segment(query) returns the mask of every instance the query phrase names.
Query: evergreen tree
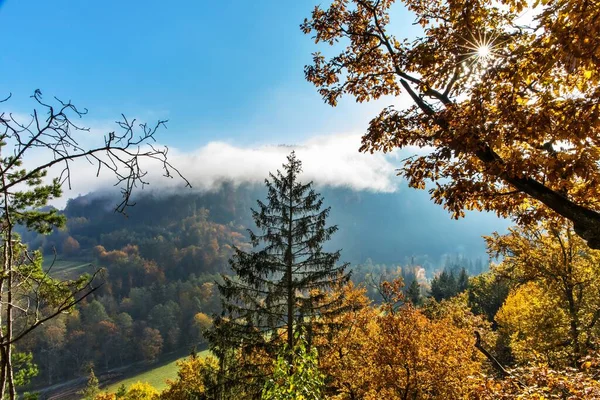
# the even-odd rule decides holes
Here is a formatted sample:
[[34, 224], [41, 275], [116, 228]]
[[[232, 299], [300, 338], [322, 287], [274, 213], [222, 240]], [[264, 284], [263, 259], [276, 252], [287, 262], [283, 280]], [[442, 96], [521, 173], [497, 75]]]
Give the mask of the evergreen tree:
[[434, 277], [431, 283], [431, 288], [430, 292], [432, 297], [437, 301], [441, 301], [443, 299], [448, 297], [449, 287], [452, 283], [450, 277], [452, 276], [445, 270], [443, 270], [442, 273]]
[[88, 400], [93, 400], [96, 396], [96, 395], [100, 393], [99, 382], [94, 372], [93, 368], [90, 368], [90, 371], [87, 384], [85, 388], [77, 393], [82, 396], [83, 399]]
[[434, 277], [431, 283], [431, 296], [437, 301], [439, 301], [453, 297], [468, 289], [469, 279], [465, 268], [462, 268], [459, 273], [457, 269], [449, 270], [445, 268], [439, 276]]
[[419, 305], [421, 301], [420, 286], [416, 279], [413, 279], [406, 292], [406, 296], [409, 301], [415, 306]]
[[465, 269], [466, 268], [462, 268], [459, 274], [457, 282], [457, 294], [463, 292], [467, 290], [469, 286], [469, 277]]
[[326, 227], [326, 220], [331, 208], [322, 209], [323, 199], [312, 187], [312, 182], [303, 185], [298, 179], [301, 172], [301, 162], [293, 152], [287, 157], [288, 163], [283, 165], [284, 171], [279, 171], [266, 180], [267, 202], [258, 201], [258, 210], [251, 210], [254, 221], [261, 233], [248, 232], [254, 250], [249, 253], [238, 248], [230, 261], [235, 277], [223, 276], [224, 282], [219, 288], [223, 302], [223, 308], [227, 318], [215, 320], [215, 329], [209, 336], [211, 347], [224, 355], [227, 348], [239, 348], [246, 353], [259, 348], [265, 350], [270, 357], [274, 358], [283, 339], [290, 349], [295, 347], [295, 333], [302, 329], [307, 332], [309, 348], [314, 325], [318, 323], [319, 316], [331, 315], [341, 311], [341, 297], [324, 304], [325, 292], [332, 287], [347, 282], [349, 276], [344, 273], [347, 264], [337, 265], [341, 251], [330, 253], [323, 251], [323, 245], [338, 228], [334, 226]]

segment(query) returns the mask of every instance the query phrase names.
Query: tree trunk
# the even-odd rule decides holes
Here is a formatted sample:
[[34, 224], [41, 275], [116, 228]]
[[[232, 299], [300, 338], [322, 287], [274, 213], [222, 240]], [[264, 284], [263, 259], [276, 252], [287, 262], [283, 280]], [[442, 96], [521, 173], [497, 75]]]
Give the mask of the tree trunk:
[[[535, 199], [539, 201], [563, 217], [573, 222], [575, 232], [582, 238], [587, 241], [588, 246], [593, 249], [600, 249], [600, 213], [586, 207], [578, 205], [562, 194], [555, 191], [534, 179], [530, 177], [521, 177], [510, 174], [507, 172], [501, 172], [498, 176], [506, 182]], [[476, 152], [476, 156], [483, 162], [487, 164], [492, 163], [504, 163], [501, 157], [492, 150], [489, 146], [484, 144], [482, 150]]]
[[4, 356], [3, 365], [6, 369], [3, 375], [4, 380], [1, 385], [1, 390], [2, 400], [4, 397], [7, 384], [8, 386], [10, 400], [16, 400], [16, 393], [14, 385], [14, 378], [12, 362], [12, 351], [11, 346], [13, 330], [13, 317], [12, 312], [13, 306], [12, 302], [13, 286], [13, 267], [14, 259], [12, 235], [13, 224], [9, 204], [10, 200], [8, 191], [6, 188], [6, 176], [2, 173], [2, 183], [4, 188], [4, 215], [5, 233], [3, 253], [4, 257], [3, 272], [6, 278], [6, 319], [5, 321], [6, 331], [3, 342], [4, 346]]
[[579, 340], [580, 333], [579, 332], [579, 321], [577, 309], [573, 293], [573, 288], [570, 286], [568, 286], [566, 292], [569, 310], [570, 333], [573, 350], [571, 357], [572, 358], [571, 362], [573, 367], [578, 367], [580, 356], [581, 358], [581, 346]]
[[5, 346], [3, 345], [1, 346], [0, 347], [0, 358], [1, 366], [0, 371], [1, 375], [0, 376], [0, 399], [4, 399], [6, 395], [7, 370], [7, 356], [5, 352]]
[[293, 170], [290, 170], [289, 177], [289, 203], [288, 240], [286, 253], [287, 297], [287, 331], [288, 355], [290, 363], [292, 359], [292, 353], [294, 342], [293, 334], [294, 312], [294, 292], [292, 275], [293, 257], [292, 249], [293, 241], [293, 236], [292, 232], [293, 226], [293, 180]]
[[7, 357], [7, 380], [9, 392], [9, 396], [10, 400], [16, 400], [16, 389], [14, 383], [14, 378], [12, 360], [12, 349], [10, 344], [6, 347]]

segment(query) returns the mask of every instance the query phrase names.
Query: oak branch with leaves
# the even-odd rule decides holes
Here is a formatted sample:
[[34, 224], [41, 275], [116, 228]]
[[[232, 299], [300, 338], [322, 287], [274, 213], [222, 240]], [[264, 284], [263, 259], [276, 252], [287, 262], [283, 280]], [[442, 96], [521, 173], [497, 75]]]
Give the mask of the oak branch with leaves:
[[305, 68], [306, 79], [316, 86], [326, 102], [334, 107], [342, 96], [349, 95], [361, 102], [408, 93], [413, 105], [406, 109], [386, 108], [370, 122], [367, 133], [363, 137], [361, 151], [389, 151], [415, 146], [429, 150], [423, 155], [417, 155], [406, 160], [400, 172], [412, 187], [424, 189], [428, 181], [436, 182], [430, 191], [435, 202], [444, 205], [456, 219], [463, 216], [465, 209], [491, 210], [502, 216], [513, 216], [520, 223], [526, 224], [556, 214], [572, 221], [576, 232], [593, 248], [600, 249], [600, 104], [600, 24], [600, 3], [594, 0], [539, 0], [535, 2], [536, 16], [526, 25], [519, 18], [529, 5], [526, 0], [453, 0], [441, 1], [405, 0], [400, 2], [415, 15], [415, 20], [422, 28], [422, 35], [413, 41], [397, 38], [393, 33], [404, 21], [391, 21], [390, 12], [395, 2], [391, 0], [335, 0], [326, 8], [317, 7], [301, 26], [304, 33], [314, 35], [315, 42], [333, 45], [335, 55], [327, 57], [319, 52], [313, 54], [313, 63]]

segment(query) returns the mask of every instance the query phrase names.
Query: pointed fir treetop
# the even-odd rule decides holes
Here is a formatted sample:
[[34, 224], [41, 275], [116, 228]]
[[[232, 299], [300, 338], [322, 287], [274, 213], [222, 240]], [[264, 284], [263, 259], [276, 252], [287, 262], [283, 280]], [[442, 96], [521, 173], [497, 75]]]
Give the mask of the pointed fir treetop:
[[323, 251], [323, 245], [337, 229], [337, 226], [327, 226], [326, 221], [331, 208], [322, 209], [323, 199], [313, 188], [313, 182], [305, 184], [298, 179], [302, 171], [302, 163], [292, 151], [283, 167], [264, 181], [268, 192], [266, 201], [257, 201], [258, 207], [251, 211], [257, 230], [248, 230], [253, 249], [247, 252], [237, 248], [230, 262], [235, 277], [223, 276], [224, 283], [219, 288], [223, 300], [224, 317], [215, 319], [215, 329], [209, 336], [211, 347], [223, 354], [225, 348], [246, 349], [251, 352], [255, 349], [262, 349], [274, 358], [278, 346], [284, 341], [293, 349], [295, 342], [295, 333], [304, 328], [310, 337], [314, 332], [313, 328], [320, 324], [323, 316], [334, 315], [343, 311], [341, 297], [327, 295], [330, 290], [348, 281], [349, 275], [344, 272], [348, 264], [339, 264], [340, 251], [330, 252]]

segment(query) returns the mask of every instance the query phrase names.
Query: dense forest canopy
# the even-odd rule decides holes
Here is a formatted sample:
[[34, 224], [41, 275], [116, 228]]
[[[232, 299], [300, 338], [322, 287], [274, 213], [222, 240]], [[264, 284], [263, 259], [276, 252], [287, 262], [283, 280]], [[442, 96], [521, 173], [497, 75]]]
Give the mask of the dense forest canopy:
[[[66, 227], [45, 236], [21, 229], [22, 238], [33, 249], [40, 248], [45, 255], [45, 267], [52, 266], [53, 275], [71, 278], [101, 267], [105, 284], [71, 316], [63, 316], [49, 323], [21, 346], [22, 350], [32, 351], [40, 372], [34, 382], [49, 384], [84, 374], [92, 361], [98, 373], [139, 360], [155, 360], [162, 353], [187, 350], [192, 346], [204, 346], [203, 330], [210, 326], [213, 314], [221, 312], [215, 281], [220, 282], [220, 273], [231, 274], [228, 263], [234, 248], [249, 249], [246, 227], [252, 226], [250, 208], [264, 193], [264, 188], [250, 185], [238, 187], [225, 183], [219, 191], [200, 193], [195, 192], [174, 194], [150, 192], [137, 197], [135, 206], [128, 209], [127, 217], [114, 212], [114, 198], [103, 193], [92, 193], [72, 199], [60, 213], [67, 218]], [[462, 226], [453, 234], [438, 236], [444, 229], [453, 230], [451, 225], [445, 225], [433, 215], [414, 216], [416, 199], [400, 194], [359, 193], [348, 189], [333, 189], [324, 187], [323, 192], [332, 203], [331, 220], [338, 221], [342, 229], [325, 244], [326, 248], [344, 247], [342, 256], [351, 260], [352, 281], [366, 286], [369, 297], [379, 302], [383, 300], [378, 287], [383, 281], [401, 278], [410, 283], [418, 283], [417, 296], [428, 297], [429, 282], [439, 270], [457, 271], [464, 267], [470, 276], [487, 270], [487, 259], [478, 246], [469, 247], [470, 240], [484, 241], [478, 236], [491, 224], [502, 226], [501, 222], [474, 215], [475, 224]], [[441, 225], [437, 230], [403, 231], [386, 219], [387, 205], [400, 203], [408, 206], [397, 208], [400, 219], [411, 225], [415, 219], [427, 218]], [[423, 239], [439, 236], [438, 244], [423, 245]], [[364, 231], [374, 232], [368, 240], [361, 239]], [[384, 247], [388, 249], [379, 253], [372, 249]]]
[[[496, 230], [503, 232], [510, 222], [499, 220], [492, 215], [473, 213], [459, 223], [448, 220], [442, 210], [426, 201], [426, 194], [406, 189], [396, 193], [381, 193], [359, 192], [353, 190], [323, 187], [319, 189], [332, 205], [331, 222], [340, 226], [341, 230], [330, 242], [331, 248], [343, 248], [344, 258], [353, 264], [361, 264], [370, 259], [375, 263], [391, 264], [398, 263], [410, 263], [412, 258], [431, 272], [444, 266], [446, 256], [464, 255], [470, 258], [486, 260], [485, 243], [480, 236]], [[264, 195], [264, 189], [256, 185], [235, 186], [225, 183], [220, 190], [211, 192], [186, 192], [170, 195], [160, 192], [150, 192], [136, 198], [137, 205], [128, 210], [127, 219], [113, 212], [114, 199], [100, 192], [71, 199], [64, 210], [67, 220], [67, 230], [56, 232], [49, 236], [37, 236], [22, 231], [23, 238], [35, 248], [42, 246], [49, 255], [54, 245], [60, 252], [67, 234], [77, 239], [82, 248], [100, 244], [112, 250], [131, 243], [141, 245], [142, 239], [160, 234], [177, 235], [166, 231], [165, 227], [194, 214], [206, 213], [208, 220], [227, 226], [245, 236], [245, 229], [252, 224], [249, 208], [253, 206], [255, 199]], [[371, 232], [366, 238], [362, 233], [366, 231]]]

